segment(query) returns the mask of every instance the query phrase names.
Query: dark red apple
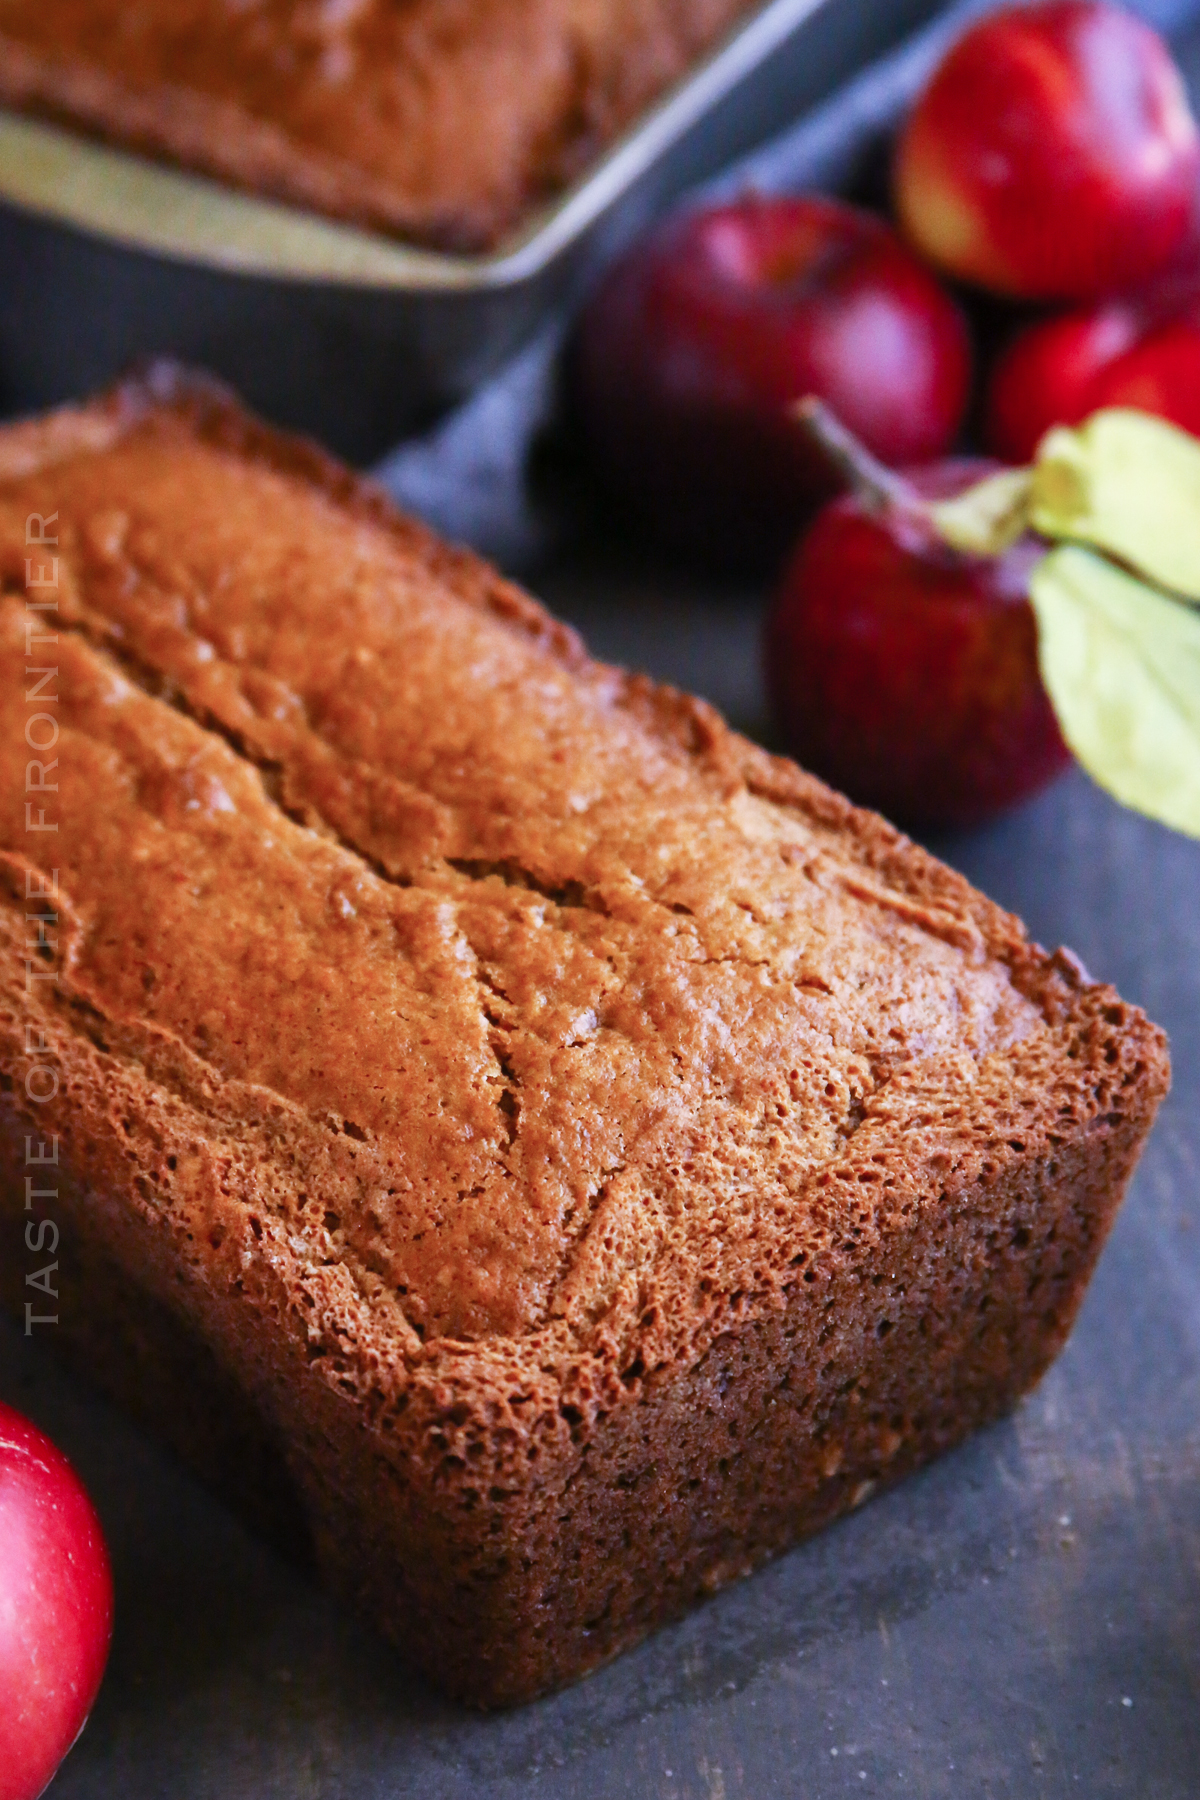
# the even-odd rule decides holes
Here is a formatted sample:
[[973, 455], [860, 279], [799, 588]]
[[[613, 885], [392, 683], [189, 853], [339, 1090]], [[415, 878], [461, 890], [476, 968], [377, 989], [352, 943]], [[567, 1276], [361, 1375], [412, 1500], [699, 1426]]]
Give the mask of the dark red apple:
[[[1066, 765], [1070, 758], [1039, 676], [1035, 620], [1027, 596], [1028, 576], [1044, 548], [1025, 538], [999, 558], [971, 558], [949, 549], [918, 513], [849, 496], [825, 506], [799, 544], [784, 576], [765, 628], [765, 675], [777, 728], [787, 752], [853, 798], [910, 826], [932, 827], [974, 824], [1036, 791]], [[997, 468], [979, 459], [957, 459], [908, 473], [908, 485], [923, 500], [948, 498]]]
[[827, 466], [788, 418], [788, 406], [809, 392], [823, 398], [877, 456], [895, 462], [919, 462], [940, 455], [956, 438], [969, 391], [971, 349], [960, 309], [881, 219], [826, 198], [751, 198], [675, 218], [612, 267], [583, 314], [570, 363], [577, 404], [593, 451], [608, 484], [675, 543], [735, 559], [761, 560], [784, 549], [815, 500], [833, 491]]
[[33, 1800], [46, 1787], [84, 1725], [100, 1684], [108, 1654], [113, 1614], [113, 1590], [107, 1550], [95, 1511], [71, 1464], [40, 1430], [0, 1401], [0, 1800]]
[[1200, 283], [1193, 282], [1189, 290], [1111, 302], [1037, 323], [1019, 334], [997, 361], [989, 380], [985, 412], [985, 436], [989, 449], [1006, 461], [1029, 463], [1044, 432], [1056, 424], [1075, 425], [1103, 407], [1130, 406], [1165, 418], [1200, 436]]
[[1139, 18], [1098, 0], [1046, 0], [1041, 4], [1007, 8], [976, 23], [954, 44], [910, 114], [900, 137], [895, 168], [896, 204], [906, 234], [935, 264], [957, 277], [1003, 294], [1027, 298], [1092, 298], [1141, 282], [1169, 263], [1191, 229], [1200, 174], [1200, 141], [1179, 71], [1162, 39]]

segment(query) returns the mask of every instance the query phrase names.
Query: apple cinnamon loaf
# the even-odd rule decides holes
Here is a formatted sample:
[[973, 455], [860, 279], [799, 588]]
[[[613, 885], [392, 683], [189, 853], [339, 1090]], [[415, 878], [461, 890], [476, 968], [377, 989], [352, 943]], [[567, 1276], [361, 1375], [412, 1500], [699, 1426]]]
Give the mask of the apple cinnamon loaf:
[[483, 1705], [518, 1701], [574, 1678], [1012, 1405], [1060, 1349], [1169, 1076], [1164, 1038], [1143, 1016], [886, 824], [732, 733], [705, 704], [589, 660], [575, 636], [472, 556], [445, 546], [320, 452], [260, 427], [216, 387], [163, 366], [90, 404], [0, 431], [0, 1285], [17, 1317], [40, 1321], [211, 1480], [314, 1555], [322, 1574], [451, 1692]]
[[122, 0], [0, 0], [0, 100], [248, 189], [406, 238], [460, 250], [491, 246], [535, 204], [568, 183], [625, 127], [760, 0], [246, 0], [148, 0], [132, 8]]

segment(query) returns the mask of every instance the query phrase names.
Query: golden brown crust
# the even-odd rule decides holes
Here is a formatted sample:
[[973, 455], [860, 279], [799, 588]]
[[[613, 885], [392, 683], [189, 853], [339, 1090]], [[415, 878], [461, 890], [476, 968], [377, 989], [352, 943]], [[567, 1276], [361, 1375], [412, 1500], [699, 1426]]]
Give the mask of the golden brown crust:
[[67, 122], [110, 140], [360, 225], [456, 250], [490, 247], [535, 203], [567, 182], [748, 9], [755, 0], [456, 0], [262, 0], [233, 10], [221, 0], [174, 0], [134, 8], [108, 0], [7, 0], [0, 8], [0, 102]]
[[[24, 720], [26, 518], [59, 512], [57, 980], [28, 987], [23, 896], [49, 879], [50, 853], [23, 829], [22, 758], [0, 764], [1, 1111], [8, 1154], [0, 1217], [19, 1223], [24, 1132], [61, 1136], [65, 1268], [75, 1259], [72, 1334], [117, 1386], [138, 1385], [118, 1320], [140, 1291], [165, 1365], [176, 1366], [173, 1321], [212, 1363], [191, 1455], [226, 1478], [246, 1463], [248, 1435], [267, 1488], [293, 1490], [325, 1572], [393, 1631], [424, 1621], [418, 1655], [458, 1692], [499, 1702], [572, 1677], [728, 1574], [768, 1553], [1014, 1400], [1059, 1348], [1168, 1076], [1162, 1033], [890, 827], [735, 736], [705, 704], [589, 661], [575, 637], [470, 554], [445, 547], [320, 453], [250, 421], [220, 389], [163, 367], [86, 408], [0, 433], [0, 742], [18, 744]], [[36, 1106], [23, 1095], [30, 1042], [60, 1077], [57, 1097]], [[619, 1549], [654, 1519], [671, 1542], [669, 1565]], [[246, 1416], [222, 1438], [220, 1396], [233, 1390]], [[152, 1385], [140, 1403], [172, 1431], [169, 1404]]]

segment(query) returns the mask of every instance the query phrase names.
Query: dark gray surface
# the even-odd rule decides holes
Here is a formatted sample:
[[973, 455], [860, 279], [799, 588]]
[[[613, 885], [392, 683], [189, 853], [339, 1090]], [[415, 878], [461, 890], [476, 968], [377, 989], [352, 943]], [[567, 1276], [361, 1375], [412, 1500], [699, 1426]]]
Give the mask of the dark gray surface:
[[[111, 1669], [93, 1720], [54, 1789], [55, 1800], [550, 1800], [762, 1800], [867, 1795], [1196, 1799], [1200, 1777], [1200, 847], [1125, 813], [1075, 774], [997, 826], [936, 846], [1052, 944], [1066, 942], [1172, 1031], [1176, 1082], [1065, 1355], [1016, 1415], [572, 1691], [508, 1716], [477, 1718], [446, 1704], [405, 1675], [389, 1651], [293, 1572], [108, 1407], [57, 1370], [49, 1348], [0, 1329], [0, 1393], [42, 1420], [75, 1458], [98, 1500], [114, 1550], [120, 1607]], [[754, 603], [674, 586], [635, 566], [593, 556], [547, 571], [541, 590], [585, 626], [598, 650], [707, 691], [743, 724], [757, 719]]]

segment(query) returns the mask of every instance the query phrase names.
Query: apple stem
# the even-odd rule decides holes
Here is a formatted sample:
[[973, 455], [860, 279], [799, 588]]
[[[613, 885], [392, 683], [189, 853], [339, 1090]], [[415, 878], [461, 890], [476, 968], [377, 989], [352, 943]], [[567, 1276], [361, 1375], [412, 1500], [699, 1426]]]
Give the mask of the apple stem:
[[792, 415], [807, 431], [856, 496], [873, 511], [882, 513], [897, 510], [924, 515], [928, 509], [910, 482], [878, 460], [821, 399], [809, 394], [792, 408]]

